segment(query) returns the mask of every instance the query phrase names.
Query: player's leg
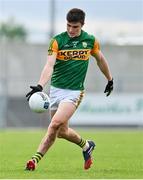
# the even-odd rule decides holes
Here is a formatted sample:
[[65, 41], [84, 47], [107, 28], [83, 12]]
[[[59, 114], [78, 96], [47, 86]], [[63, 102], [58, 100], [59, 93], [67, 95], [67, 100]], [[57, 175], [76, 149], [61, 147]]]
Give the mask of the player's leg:
[[32, 160], [28, 161], [27, 164], [26, 169], [30, 170], [34, 170], [36, 165], [45, 154], [54, 142], [57, 136], [58, 131], [60, 127], [61, 126], [68, 121], [73, 114], [75, 112], [76, 108], [73, 104], [69, 102], [64, 102], [66, 103], [60, 103], [58, 108], [56, 112], [53, 116], [53, 117], [49, 126], [46, 134], [42, 140], [37, 150], [37, 152], [32, 158]]
[[60, 128], [58, 132], [58, 138], [62, 138], [67, 140], [78, 145], [79, 146], [83, 149], [82, 154], [83, 152], [84, 162], [84, 169], [88, 169], [90, 168], [92, 163], [93, 163], [91, 154], [95, 147], [95, 143], [94, 142], [90, 140], [86, 140], [81, 137], [76, 131], [71, 128], [68, 127], [68, 122], [65, 122]]
[[[29, 160], [26, 165], [26, 170], [35, 170], [37, 164], [42, 158], [43, 156], [44, 155], [38, 152], [36, 152], [35, 155], [32, 156], [32, 159]], [[50, 117], [52, 120], [52, 118], [56, 112], [58, 110], [51, 110], [50, 113]]]
[[[62, 138], [67, 140], [73, 143], [78, 144], [79, 144], [81, 140], [81, 136], [74, 130], [70, 128], [69, 129], [68, 122], [67, 122], [63, 124], [59, 129], [57, 136], [58, 138]], [[83, 146], [85, 145], [86, 141], [84, 141], [84, 145]]]
[[[82, 138], [81, 137], [74, 129], [70, 128], [69, 127], [68, 123], [69, 123], [68, 121], [66, 122], [62, 125], [60, 127], [58, 131], [57, 136], [58, 138], [62, 138], [67, 140], [78, 145], [79, 146], [83, 149], [84, 165], [84, 169], [89, 169], [91, 167], [92, 161], [91, 154], [94, 149], [95, 144], [94, 143], [93, 141], [88, 141]], [[57, 111], [51, 110], [50, 115], [51, 113], [51, 118], [53, 117], [56, 112]], [[90, 152], [87, 151], [90, 149]]]
[[71, 103], [70, 102], [66, 102], [64, 103], [60, 103], [60, 104], [57, 111], [54, 115], [48, 128], [48, 130], [40, 145], [38, 149], [38, 152], [40, 152], [44, 155], [50, 147], [54, 142], [57, 136], [58, 131], [61, 126], [68, 121], [75, 111], [76, 110], [75, 106]]
[[50, 118], [52, 119], [55, 114], [57, 110], [50, 110]]
[[[59, 138], [63, 138], [69, 141], [78, 145], [82, 148], [86, 146], [85, 145], [87, 146], [85, 147], [89, 147], [86, 143], [86, 140], [82, 139], [80, 135], [74, 130], [71, 128], [69, 128], [68, 121], [66, 122], [60, 126], [59, 131], [58, 129], [57, 137]], [[52, 120], [52, 116], [53, 117], [57, 110], [51, 110], [50, 112], [51, 118]]]

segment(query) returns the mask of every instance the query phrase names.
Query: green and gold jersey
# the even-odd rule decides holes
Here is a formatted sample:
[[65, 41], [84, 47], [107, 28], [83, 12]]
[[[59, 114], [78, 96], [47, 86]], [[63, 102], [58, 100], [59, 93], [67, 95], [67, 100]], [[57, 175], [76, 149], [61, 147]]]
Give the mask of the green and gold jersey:
[[52, 39], [49, 47], [48, 52], [49, 55], [53, 53], [54, 52], [58, 53], [57, 54], [56, 62], [54, 66], [54, 69], [51, 80], [51, 85], [60, 88], [64, 89], [79, 90], [83, 90], [84, 88], [84, 82], [88, 66], [89, 59], [90, 55], [93, 55], [99, 52], [99, 44], [97, 40], [96, 40], [94, 36], [90, 35], [86, 32], [82, 30], [80, 36], [73, 38], [69, 37], [67, 32], [64, 32], [56, 36]]

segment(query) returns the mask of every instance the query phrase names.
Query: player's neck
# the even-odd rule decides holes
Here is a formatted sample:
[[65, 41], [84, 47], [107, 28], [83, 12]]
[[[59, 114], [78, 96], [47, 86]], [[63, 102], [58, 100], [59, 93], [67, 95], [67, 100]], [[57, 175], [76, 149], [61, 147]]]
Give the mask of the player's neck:
[[[68, 36], [71, 38], [77, 38], [81, 35], [82, 31], [82, 29], [76, 36], [72, 37]], [[69, 34], [68, 33], [68, 35], [69, 35]]]

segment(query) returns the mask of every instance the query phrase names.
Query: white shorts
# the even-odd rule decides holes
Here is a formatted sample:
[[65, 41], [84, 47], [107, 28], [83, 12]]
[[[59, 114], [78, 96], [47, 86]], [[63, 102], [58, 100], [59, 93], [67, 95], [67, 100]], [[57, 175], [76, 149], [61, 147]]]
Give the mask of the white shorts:
[[73, 103], [76, 107], [77, 108], [82, 100], [82, 99], [84, 95], [84, 91], [78, 90], [74, 90], [64, 89], [58, 88], [51, 86], [50, 89], [50, 95], [49, 93], [50, 101], [50, 110], [57, 110], [58, 107], [61, 102], [69, 102]]

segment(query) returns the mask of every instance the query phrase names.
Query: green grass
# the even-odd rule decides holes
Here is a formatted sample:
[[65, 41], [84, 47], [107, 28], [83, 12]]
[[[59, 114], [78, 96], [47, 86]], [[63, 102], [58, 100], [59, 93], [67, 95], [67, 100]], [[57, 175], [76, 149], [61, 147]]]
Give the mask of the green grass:
[[104, 179], [113, 178], [126, 179], [131, 178], [137, 179], [143, 178], [143, 131], [127, 130], [96, 130], [82, 131], [78, 131], [83, 137], [88, 139], [92, 139], [96, 141], [97, 147], [93, 154], [95, 160], [93, 165], [91, 169], [87, 171], [83, 170], [83, 158], [79, 147], [62, 139], [58, 139], [56, 142], [46, 155], [40, 162], [37, 167], [36, 171], [24, 171], [24, 167], [26, 162], [36, 151], [38, 145], [45, 131], [35, 130], [27, 131], [23, 130], [19, 131], [0, 131], [0, 178], [7, 179], [43, 179], [85, 179]]

